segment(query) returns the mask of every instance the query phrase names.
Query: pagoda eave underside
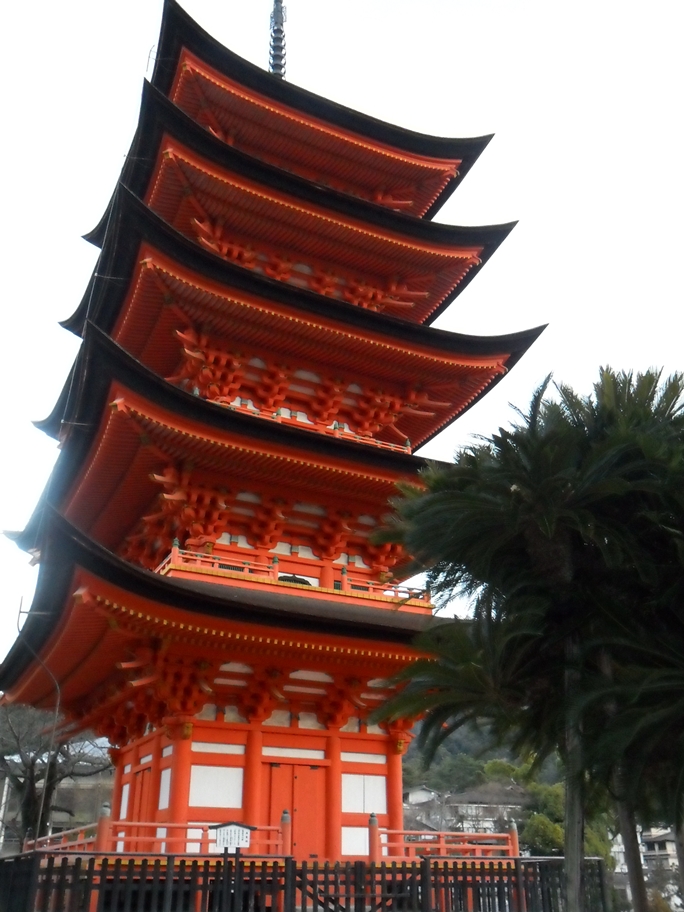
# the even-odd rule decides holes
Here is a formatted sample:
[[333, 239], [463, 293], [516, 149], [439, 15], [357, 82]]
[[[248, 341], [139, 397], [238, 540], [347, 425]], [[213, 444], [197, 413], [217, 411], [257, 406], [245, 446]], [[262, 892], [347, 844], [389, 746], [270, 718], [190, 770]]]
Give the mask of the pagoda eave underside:
[[61, 326], [81, 336], [86, 317], [108, 333], [112, 331], [129, 285], [129, 277], [136, 268], [141, 246], [147, 244], [184, 270], [185, 275], [202, 275], [202, 287], [208, 282], [218, 286], [218, 294], [230, 297], [233, 291], [306, 313], [318, 322], [331, 319], [376, 338], [389, 337], [408, 344], [417, 343], [431, 349], [435, 344], [444, 351], [488, 356], [501, 351], [522, 354], [545, 327], [499, 336], [478, 336], [455, 333], [411, 323], [388, 314], [373, 312], [307, 290], [294, 287], [240, 267], [210, 253], [186, 238], [153, 212], [135, 195], [120, 184], [113, 200], [111, 227], [96, 270], [77, 309]]
[[[429, 390], [433, 383], [442, 386], [429, 397], [434, 401], [450, 401], [450, 407], [435, 411], [434, 416], [405, 414], [401, 421], [402, 441], [409, 439], [412, 450], [428, 440], [482, 394], [507, 369], [514, 365], [543, 328], [491, 338], [460, 335], [413, 325], [277, 282], [230, 264], [200, 250], [148, 210], [140, 201], [121, 187], [113, 213], [112, 242], [105, 245], [97, 271], [77, 312], [63, 326], [80, 333], [85, 313], [132, 354], [163, 376], [172, 376], [177, 365], [167, 339], [176, 331], [194, 323], [246, 345], [271, 347], [284, 331], [291, 342], [287, 359], [300, 368], [308, 365], [296, 363], [298, 358], [320, 364], [323, 354], [330, 370], [347, 372], [351, 363], [361, 377], [372, 364], [368, 384], [400, 383], [401, 387]], [[56, 437], [59, 428], [48, 418], [37, 426]], [[106, 276], [128, 276], [129, 280], [111, 282]], [[54, 414], [61, 416], [64, 404], [60, 399]], [[383, 438], [397, 444], [396, 433]], [[155, 354], [164, 352], [165, 360]]]
[[109, 547], [115, 548], [129, 529], [130, 515], [143, 515], [162, 489], [152, 476], [161, 475], [170, 467], [192, 466], [194, 483], [211, 483], [212, 489], [223, 489], [235, 495], [244, 489], [258, 496], [268, 497], [274, 478], [287, 478], [286, 500], [325, 502], [340, 498], [341, 492], [353, 490], [356, 507], [361, 514], [381, 515], [398, 481], [415, 479], [420, 463], [416, 460], [410, 471], [350, 464], [331, 456], [324, 464], [302, 450], [259, 444], [248, 435], [212, 434], [200, 425], [179, 419], [177, 415], [162, 412], [130, 391], [115, 384], [108, 396], [115, 405], [106, 412], [86, 463], [87, 469], [73, 485], [65, 500], [65, 515]]
[[172, 647], [223, 662], [247, 657], [296, 661], [306, 656], [308, 662], [378, 668], [371, 676], [389, 674], [414, 655], [409, 643], [432, 619], [428, 616], [373, 609], [343, 597], [334, 603], [320, 597], [305, 601], [295, 592], [268, 593], [228, 588], [208, 583], [192, 584], [166, 579], [134, 567], [87, 539], [61, 519], [51, 513], [49, 545], [34, 604], [20, 636], [3, 664], [0, 685], [9, 700], [49, 705], [54, 701], [54, 684], [30, 652], [35, 650], [59, 681], [65, 707], [83, 698], [113, 674], [117, 662], [130, 660], [137, 649], [163, 642], [165, 651]]
[[391, 182], [397, 173], [403, 180], [401, 187], [413, 202], [412, 213], [417, 216], [436, 211], [471, 167], [492, 136], [467, 139], [448, 139], [423, 135], [378, 121], [276, 78], [227, 50], [199, 27], [175, 2], [166, 3], [153, 82], [154, 86], [220, 137], [248, 149], [253, 155], [274, 156], [282, 166], [313, 177], [320, 172], [357, 195]]
[[395, 218], [390, 228], [369, 220], [367, 212], [349, 216], [341, 206], [330, 208], [331, 199], [315, 202], [291, 192], [274, 190], [272, 182], [258, 184], [235, 173], [219, 170], [173, 141], [166, 140], [144, 201], [179, 231], [218, 256], [269, 275], [298, 288], [311, 289], [354, 305], [397, 314], [414, 323], [423, 323], [446, 306], [477, 273], [512, 229], [513, 224], [480, 228], [458, 228]]
[[[264, 370], [289, 375], [289, 384], [297, 384], [296, 371], [309, 370], [332, 390], [358, 387], [366, 397], [390, 397], [393, 401], [405, 403], [401, 416], [392, 422], [394, 431], [380, 431], [372, 437], [397, 444], [397, 437], [409, 441], [413, 451], [448, 424], [506, 370], [510, 352], [501, 350], [490, 355], [455, 353], [387, 338], [379, 333], [353, 333], [347, 323], [329, 318], [324, 321], [290, 308], [277, 308], [271, 301], [236, 294], [228, 298], [207, 286], [200, 275], [184, 275], [173, 262], [163, 260], [151, 249], [141, 249], [141, 264], [131, 283], [131, 289], [112, 334], [117, 343], [161, 376], [171, 377], [178, 368], [181, 346], [174, 350], [167, 342], [171, 336], [198, 327], [216, 336], [204, 343], [230, 355], [247, 369], [251, 357], [267, 362]], [[187, 357], [207, 360], [200, 345], [186, 342]], [[270, 419], [275, 411], [265, 403], [259, 405], [261, 416]], [[322, 396], [322, 387], [314, 385], [315, 395]], [[303, 410], [308, 411], [306, 398], [302, 396]]]

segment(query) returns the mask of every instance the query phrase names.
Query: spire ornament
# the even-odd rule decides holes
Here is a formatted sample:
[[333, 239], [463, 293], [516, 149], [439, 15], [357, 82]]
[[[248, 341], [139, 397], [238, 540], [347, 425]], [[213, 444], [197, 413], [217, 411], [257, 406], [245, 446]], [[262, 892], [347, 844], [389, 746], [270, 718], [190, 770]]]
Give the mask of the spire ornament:
[[284, 25], [286, 20], [286, 9], [283, 5], [282, 0], [274, 0], [274, 4], [270, 19], [270, 37], [269, 68], [271, 73], [280, 78], [285, 78], [286, 62], [286, 56], [285, 33]]

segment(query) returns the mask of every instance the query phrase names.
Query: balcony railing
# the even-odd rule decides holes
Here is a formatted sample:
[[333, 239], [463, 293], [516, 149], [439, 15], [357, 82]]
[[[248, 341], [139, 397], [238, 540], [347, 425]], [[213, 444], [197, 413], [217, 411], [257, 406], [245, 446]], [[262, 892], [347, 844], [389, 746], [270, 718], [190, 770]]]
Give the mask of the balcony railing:
[[174, 546], [170, 554], [154, 571], [161, 575], [181, 575], [186, 573], [229, 579], [289, 587], [309, 592], [321, 591], [374, 599], [391, 603], [395, 606], [432, 610], [429, 593], [424, 590], [349, 575], [346, 568], [342, 567], [333, 589], [313, 585], [301, 575], [301, 582], [297, 582], [296, 577], [306, 572], [309, 567], [296, 571], [289, 569], [284, 572], [276, 557], [269, 563], [253, 560], [241, 560], [233, 554], [207, 553], [186, 550]]
[[383, 441], [369, 435], [362, 435], [347, 429], [336, 421], [331, 426], [312, 420], [306, 421], [284, 415], [280, 409], [274, 412], [258, 408], [252, 405], [242, 404], [242, 400], [238, 402], [233, 401], [229, 403], [220, 399], [211, 401], [228, 409], [252, 416], [257, 415], [262, 418], [308, 430], [324, 435], [360, 443], [382, 449], [397, 452], [412, 453], [410, 441], [406, 440], [404, 444], [392, 443], [388, 441]]

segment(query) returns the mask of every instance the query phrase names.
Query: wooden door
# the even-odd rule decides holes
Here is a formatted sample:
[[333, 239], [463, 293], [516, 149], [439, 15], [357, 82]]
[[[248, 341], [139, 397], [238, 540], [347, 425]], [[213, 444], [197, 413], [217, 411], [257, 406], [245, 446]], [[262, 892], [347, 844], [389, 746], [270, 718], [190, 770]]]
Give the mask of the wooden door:
[[[152, 822], [152, 773], [151, 766], [140, 770], [133, 778], [133, 813], [129, 815], [129, 819], [137, 822], [148, 823]], [[125, 848], [129, 851], [149, 852], [153, 846], [150, 840], [144, 838], [152, 836], [154, 831], [148, 827], [138, 827], [130, 831], [131, 835], [136, 834], [135, 844]]]
[[300, 764], [272, 763], [268, 765], [267, 777], [268, 787], [266, 792], [269, 804], [268, 823], [273, 826], [279, 826], [283, 810], [288, 809], [292, 818], [292, 854], [299, 860], [307, 860], [313, 858], [325, 859], [325, 828], [324, 824], [325, 802], [325, 768]]

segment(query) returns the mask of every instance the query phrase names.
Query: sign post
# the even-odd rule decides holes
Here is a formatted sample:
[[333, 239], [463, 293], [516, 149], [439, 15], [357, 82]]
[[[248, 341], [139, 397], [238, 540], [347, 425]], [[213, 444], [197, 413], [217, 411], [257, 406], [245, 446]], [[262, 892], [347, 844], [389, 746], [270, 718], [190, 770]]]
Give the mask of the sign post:
[[236, 822], [230, 822], [223, 824], [211, 825], [210, 829], [216, 829], [216, 849], [226, 853], [239, 855], [241, 849], [249, 849], [251, 842], [251, 831], [256, 829], [256, 827]]

